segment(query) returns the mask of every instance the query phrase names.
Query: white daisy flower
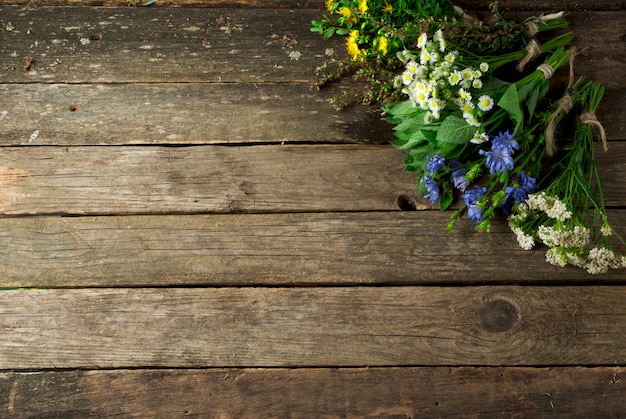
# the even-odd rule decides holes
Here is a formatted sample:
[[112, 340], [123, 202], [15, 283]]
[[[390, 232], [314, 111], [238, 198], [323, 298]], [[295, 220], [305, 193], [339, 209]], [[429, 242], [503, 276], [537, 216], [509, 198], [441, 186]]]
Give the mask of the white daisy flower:
[[481, 144], [487, 142], [489, 139], [489, 137], [485, 132], [477, 131], [473, 137], [470, 141], [471, 143], [476, 144]]
[[461, 81], [462, 77], [461, 73], [457, 70], [454, 70], [450, 75], [448, 79], [449, 83], [453, 86], [459, 84]]
[[484, 74], [485, 73], [489, 70], [489, 64], [485, 62], [484, 62], [479, 65], [480, 72], [481, 70]]
[[487, 95], [484, 95], [478, 98], [478, 105], [479, 109], [485, 112], [489, 111], [493, 108], [494, 102], [493, 98]]
[[422, 33], [418, 38], [417, 45], [417, 47], [421, 48], [425, 48], [428, 41], [428, 38], [426, 33]]
[[472, 96], [470, 92], [463, 88], [460, 88], [458, 92], [458, 97], [462, 99], [462, 100], [466, 102], [470, 102], [472, 100]]
[[475, 89], [481, 89], [483, 88], [483, 84], [482, 80], [478, 79], [474, 79], [472, 82], [472, 87]]

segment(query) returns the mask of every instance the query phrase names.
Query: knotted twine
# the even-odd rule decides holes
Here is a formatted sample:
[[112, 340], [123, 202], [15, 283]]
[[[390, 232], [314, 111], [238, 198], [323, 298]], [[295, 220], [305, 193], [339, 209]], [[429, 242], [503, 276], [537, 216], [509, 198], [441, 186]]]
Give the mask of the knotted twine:
[[521, 59], [516, 68], [517, 71], [522, 72], [527, 64], [531, 61], [540, 56], [542, 52], [540, 47], [538, 43], [534, 38], [528, 44], [525, 49], [526, 49], [527, 53], [522, 60]]
[[[563, 115], [569, 114], [573, 106], [572, 93], [572, 87], [574, 83], [574, 61], [576, 53], [575, 47], [572, 47], [569, 58], [569, 81], [563, 97], [557, 102], [558, 106], [556, 110], [552, 114], [549, 122], [546, 128], [546, 154], [549, 156], [553, 156], [557, 149], [556, 143], [554, 137], [554, 133], [558, 119]], [[547, 80], [553, 76], [555, 70], [549, 65], [545, 63], [538, 67], [538, 70], [542, 71], [546, 80]]]
[[555, 20], [561, 18], [564, 14], [563, 10], [561, 12], [550, 14], [544, 16], [536, 17], [529, 19], [525, 24], [528, 33], [531, 37], [535, 35], [539, 32], [539, 24], [544, 23], [551, 20]]
[[604, 152], [608, 152], [608, 144], [604, 127], [602, 125], [597, 118], [595, 112], [591, 111], [588, 111], [580, 115], [581, 122], [595, 126], [599, 129], [603, 147]]
[[[572, 47], [569, 59], [569, 80], [568, 85], [562, 98], [557, 102], [559, 107], [551, 114], [551, 118], [546, 128], [546, 152], [548, 156], [553, 156], [557, 149], [554, 138], [554, 133], [558, 119], [560, 118], [561, 114], [565, 115], [570, 112], [573, 106], [573, 99], [572, 101], [573, 92], [572, 88], [574, 81], [574, 61], [575, 57], [578, 53], [575, 47]], [[604, 151], [608, 151], [608, 144], [605, 129], [599, 121], [594, 111], [587, 111], [580, 115], [580, 119], [582, 123], [595, 126], [599, 129]], [[554, 70], [550, 65], [545, 63], [537, 68], [543, 72], [546, 80], [552, 77]]]
[[[529, 37], [534, 37], [539, 31], [539, 25], [544, 24], [548, 21], [561, 18], [564, 14], [564, 11], [543, 16], [531, 18], [525, 24], [526, 29]], [[535, 39], [531, 39], [525, 49], [527, 53], [515, 68], [519, 71], [522, 72], [527, 64], [540, 56], [542, 52], [539, 44]]]

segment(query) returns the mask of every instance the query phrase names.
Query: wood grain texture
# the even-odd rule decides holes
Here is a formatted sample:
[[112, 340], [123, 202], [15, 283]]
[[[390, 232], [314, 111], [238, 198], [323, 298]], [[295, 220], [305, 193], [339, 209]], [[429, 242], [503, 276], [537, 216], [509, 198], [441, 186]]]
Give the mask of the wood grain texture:
[[0, 292], [0, 322], [2, 329], [0, 352], [0, 369], [167, 367], [195, 367], [396, 366], [477, 365], [492, 366], [621, 365], [626, 363], [626, 310], [622, 303], [626, 297], [626, 288], [618, 286], [550, 287], [483, 286], [465, 287], [233, 288], [75, 289], [9, 291]]
[[0, 166], [29, 173], [15, 181], [3, 183], [0, 193], [0, 212], [6, 215], [35, 214], [97, 214], [231, 212], [350, 211], [397, 210], [397, 196], [402, 193], [417, 201], [414, 175], [402, 171], [402, 152], [389, 146], [303, 146], [270, 146], [227, 147], [217, 146], [191, 147], [24, 147], [4, 149], [0, 160]]
[[[539, 248], [530, 252], [521, 250], [504, 220], [495, 220], [491, 234], [475, 234], [472, 222], [461, 221], [453, 233], [443, 235], [450, 214], [437, 211], [415, 212], [246, 215], [93, 217], [0, 219], [0, 255], [1, 287], [202, 286], [246, 286], [387, 284], [408, 285], [489, 283], [493, 284], [514, 283], [533, 284], [537, 283], [624, 282], [623, 271], [592, 276], [579, 269], [554, 267], [544, 262], [545, 248]], [[622, 211], [609, 213], [610, 221], [625, 235], [626, 220]]]
[[[143, 84], [70, 85], [64, 84], [0, 84], [1, 110], [3, 116], [0, 120], [0, 145], [111, 145], [210, 144], [326, 142], [340, 143], [351, 142], [387, 143], [394, 139], [391, 127], [374, 107], [356, 106], [338, 113], [328, 102], [337, 90], [312, 92], [307, 83], [218, 83], [202, 84], [174, 83], [158, 84]], [[618, 131], [616, 126], [606, 128], [611, 136]]]
[[[60, 214], [69, 215], [196, 213], [372, 211], [398, 210], [398, 196], [403, 195], [419, 209], [427, 208], [426, 200], [417, 197], [416, 175], [402, 171], [403, 152], [390, 145], [266, 145], [238, 147], [215, 146], [167, 147], [140, 146], [130, 147], [27, 147], [5, 148], [0, 156], [0, 166], [10, 171], [19, 171], [24, 175], [4, 181], [0, 190], [0, 213], [7, 216]], [[625, 180], [626, 143], [614, 142], [609, 153], [598, 153], [600, 177], [604, 185], [605, 202], [609, 206], [623, 206], [626, 199], [622, 185]]]
[[[150, 7], [235, 7], [258, 8], [324, 8], [324, 0], [198, 0], [159, 0]], [[563, 10], [561, 9], [586, 11], [595, 10], [624, 10], [624, 3], [617, 0], [581, 0], [574, 3], [561, 0], [502, 0], [497, 3], [502, 9], [525, 10]], [[6, 0], [0, 0], [0, 5], [21, 5], [30, 7], [53, 6], [86, 6], [123, 7], [140, 2], [140, 0]], [[454, 3], [468, 9], [485, 9], [488, 5], [482, 0], [461, 0]]]
[[[352, 143], [356, 142], [388, 143], [394, 139], [393, 130], [375, 106], [356, 106], [337, 112], [328, 102], [337, 92], [336, 88], [324, 89], [320, 92], [311, 92], [307, 83], [150, 83], [146, 84], [103, 84], [91, 85], [55, 84], [0, 84], [0, 95], [3, 99], [0, 109], [0, 145], [157, 145], [291, 143], [307, 142]], [[626, 115], [611, 110], [622, 108], [626, 89], [607, 91], [598, 113], [610, 141], [625, 139]]]
[[626, 378], [623, 370], [618, 367], [583, 368], [579, 367], [544, 368], [510, 367], [470, 367], [436, 368], [415, 368], [251, 369], [78, 371], [0, 374], [0, 411], [5, 419], [37, 416], [66, 418], [95, 416], [152, 417], [166, 418], [187, 416], [218, 417], [313, 417], [320, 418], [343, 417], [398, 417], [427, 418], [463, 415], [467, 418], [496, 417], [517, 417], [618, 418], [623, 411], [626, 394]]
[[[345, 40], [339, 36], [327, 40], [309, 31], [311, 19], [321, 19], [320, 10], [255, 9], [202, 9], [134, 8], [46, 8], [24, 9], [7, 6], [2, 9], [5, 21], [10, 21], [14, 29], [10, 31], [0, 31], [0, 82], [91, 83], [150, 82], [274, 82], [289, 81], [310, 82], [314, 80], [314, 69], [328, 59], [327, 50], [332, 47], [334, 57], [345, 58]], [[587, 51], [578, 57], [576, 64], [577, 73], [602, 82], [610, 89], [621, 89], [624, 85], [614, 75], [622, 72], [626, 63], [623, 22], [626, 15], [626, 10], [607, 12], [571, 12], [567, 18], [576, 36], [574, 45]], [[534, 14], [528, 11], [510, 14], [511, 19], [520, 21]], [[31, 59], [32, 67], [25, 71], [25, 58]], [[293, 59], [292, 52], [300, 53], [299, 59]], [[567, 71], [563, 71], [560, 80], [567, 76]], [[90, 40], [86, 46], [81, 40]]]
[[[25, 9], [7, 6], [2, 11], [4, 22], [10, 22], [14, 29], [0, 31], [0, 82], [58, 82], [81, 83], [160, 82], [275, 82], [290, 81], [311, 82], [314, 78], [314, 69], [327, 59], [326, 50], [335, 46], [335, 55], [344, 54], [345, 42], [339, 38], [325, 41], [309, 30], [311, 19], [320, 18], [319, 10], [303, 10], [263, 9], [254, 10], [234, 9], [200, 9], [128, 8], [45, 8]], [[31, 59], [32, 66], [25, 72], [25, 58]], [[289, 56], [294, 50], [301, 54], [297, 60]]]

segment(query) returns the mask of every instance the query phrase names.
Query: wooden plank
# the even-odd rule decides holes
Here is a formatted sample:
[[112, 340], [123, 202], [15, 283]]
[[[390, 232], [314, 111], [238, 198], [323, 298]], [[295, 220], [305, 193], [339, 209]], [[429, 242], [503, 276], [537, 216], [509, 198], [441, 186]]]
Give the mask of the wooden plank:
[[[297, 81], [310, 83], [314, 76], [314, 69], [325, 61], [327, 48], [335, 47], [336, 54], [343, 53], [345, 41], [339, 38], [326, 41], [309, 30], [311, 19], [320, 18], [319, 11], [310, 10], [260, 9], [255, 10], [235, 9], [93, 8], [48, 8], [26, 9], [8, 6], [2, 9], [3, 21], [10, 22], [13, 29], [0, 31], [0, 82], [120, 83], [125, 82], [270, 82]], [[25, 63], [27, 57], [32, 65], [25, 71]], [[298, 51], [298, 57], [289, 55]]]
[[[159, 0], [151, 7], [243, 7], [266, 8], [324, 8], [324, 0], [186, 0]], [[560, 0], [502, 0], [498, 2], [500, 8], [504, 9], [525, 10], [560, 10], [564, 9], [585, 11], [594, 10], [624, 10], [624, 4], [618, 0], [581, 0], [576, 2]], [[131, 4], [140, 3], [140, 0], [0, 0], [0, 5], [13, 5], [17, 4], [30, 7], [55, 6], [84, 6], [125, 7]], [[454, 3], [468, 9], [484, 9], [490, 4], [482, 0], [461, 0]]]
[[[44, 8], [28, 9], [6, 6], [3, 10], [4, 19], [11, 22], [12, 31], [0, 31], [0, 82], [114, 83], [127, 82], [274, 82], [289, 81], [310, 82], [314, 80], [314, 69], [326, 60], [328, 48], [332, 48], [334, 57], [345, 57], [345, 41], [337, 36], [327, 41], [309, 31], [310, 21], [321, 17], [320, 10], [245, 9], [93, 8]], [[589, 49], [577, 58], [576, 67], [577, 73], [604, 82], [609, 89], [623, 89], [623, 83], [613, 75], [622, 73], [626, 60], [622, 26], [626, 18], [626, 10], [607, 12], [571, 12], [568, 19], [576, 35], [576, 46]], [[511, 13], [511, 19], [523, 20], [533, 13]], [[26, 57], [35, 63], [24, 72]], [[300, 52], [297, 60], [290, 53]]]
[[219, 146], [189, 147], [21, 147], [4, 149], [0, 158], [0, 166], [13, 173], [18, 169], [24, 176], [6, 178], [0, 191], [0, 212], [5, 215], [44, 214], [107, 214], [229, 212], [349, 211], [398, 210], [397, 194], [417, 195], [414, 176], [402, 170], [403, 153], [390, 145], [382, 146], [303, 146], [270, 146], [229, 147]]
[[[310, 92], [308, 84], [296, 83], [245, 84], [235, 83], [221, 84], [153, 83], [143, 84], [68, 85], [64, 84], [0, 84], [1, 105], [0, 134], [2, 145], [48, 145], [213, 144], [318, 142], [351, 143], [355, 142], [388, 143], [394, 139], [392, 126], [386, 123], [376, 107], [354, 106], [337, 113], [327, 102], [338, 89], [325, 89], [320, 92]], [[613, 111], [623, 106], [626, 89], [608, 91], [598, 114], [610, 140], [625, 139], [626, 114]]]
[[438, 368], [425, 367], [421, 368], [363, 368], [165, 370], [73, 371], [0, 374], [0, 411], [5, 418], [32, 417], [178, 417], [182, 416], [227, 417], [402, 417], [420, 418], [454, 416], [462, 412], [464, 417], [500, 417], [504, 416], [588, 418], [593, 417], [618, 417], [623, 412], [626, 396], [625, 373], [620, 367], [583, 368], [579, 367], [545, 368], [505, 367], [496, 368], [482, 367]]
[[626, 309], [622, 303], [626, 297], [626, 288], [622, 286], [549, 287], [484, 286], [476, 287], [210, 288], [168, 288], [9, 290], [0, 293], [0, 322], [2, 329], [0, 352], [0, 369], [34, 369], [156, 367], [268, 367], [481, 365], [553, 366], [562, 365], [597, 366], [622, 365], [626, 363]]
[[[69, 85], [65, 84], [0, 84], [0, 95], [3, 99], [0, 105], [0, 141], [2, 145], [115, 145], [142, 144], [207, 144], [329, 142], [343, 143], [364, 142], [387, 143], [394, 138], [390, 125], [383, 121], [379, 111], [374, 107], [356, 106], [338, 113], [327, 101], [338, 91], [311, 92], [308, 83], [274, 83], [266, 84], [226, 83], [196, 84], [180, 83], [150, 84]], [[610, 135], [624, 132], [607, 128]], [[37, 138], [30, 138], [36, 130]]]
[[[530, 252], [520, 249], [504, 220], [495, 221], [491, 234], [476, 234], [470, 221], [462, 221], [451, 235], [444, 233], [450, 214], [436, 211], [395, 213], [354, 213], [249, 215], [93, 217], [0, 219], [0, 254], [1, 288], [22, 287], [209, 286], [400, 284], [405, 285], [498, 283], [569, 283], [591, 281], [595, 283], [624, 282], [624, 271], [612, 271], [606, 274], [592, 276], [580, 269], [555, 267], [544, 261], [545, 249], [539, 248]], [[626, 236], [626, 215], [622, 210], [609, 213], [611, 222]]]
[[[398, 210], [398, 196], [403, 195], [418, 209], [427, 209], [426, 201], [418, 197], [414, 174], [402, 171], [403, 152], [390, 145], [319, 145], [315, 146], [272, 145], [238, 147], [216, 146], [166, 147], [139, 146], [119, 147], [94, 146], [90, 147], [27, 147], [5, 148], [0, 156], [0, 166], [6, 175], [0, 178], [0, 213], [7, 216], [64, 214], [71, 215], [194, 213], [371, 211]], [[626, 142], [613, 142], [610, 153], [598, 153], [601, 179], [604, 185], [607, 206], [623, 206], [626, 199], [622, 185], [626, 182]]]

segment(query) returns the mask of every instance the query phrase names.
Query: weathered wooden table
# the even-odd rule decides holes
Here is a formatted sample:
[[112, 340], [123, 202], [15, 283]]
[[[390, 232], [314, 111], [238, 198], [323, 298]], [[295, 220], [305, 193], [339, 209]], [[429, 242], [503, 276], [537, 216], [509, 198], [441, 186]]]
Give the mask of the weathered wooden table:
[[[327, 102], [338, 90], [310, 92], [314, 69], [330, 55], [344, 54], [343, 40], [325, 41], [309, 31], [309, 21], [321, 17], [322, 1], [161, 1], [149, 8], [128, 7], [124, 0], [0, 1], [0, 288], [0, 417], [176, 416], [239, 417], [436, 417], [457, 414], [467, 417], [622, 417], [626, 411], [626, 272], [618, 271], [598, 276], [546, 264], [542, 251], [520, 251], [502, 219], [491, 234], [476, 234], [471, 223], [462, 221], [451, 235], [444, 232], [450, 214], [432, 208], [417, 195], [414, 175], [402, 171], [402, 152], [389, 145], [393, 133], [374, 107], [359, 106], [337, 113]], [[616, 0], [542, 1], [502, 0], [500, 5], [518, 18], [566, 9], [579, 47], [589, 47], [576, 61], [577, 72], [604, 83], [608, 91], [600, 114], [610, 140], [610, 152], [598, 156], [612, 223], [626, 236], [625, 41], [626, 8]], [[458, 4], [473, 10], [486, 2], [466, 0]]]

